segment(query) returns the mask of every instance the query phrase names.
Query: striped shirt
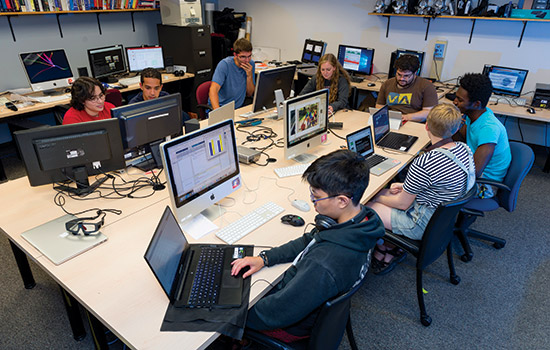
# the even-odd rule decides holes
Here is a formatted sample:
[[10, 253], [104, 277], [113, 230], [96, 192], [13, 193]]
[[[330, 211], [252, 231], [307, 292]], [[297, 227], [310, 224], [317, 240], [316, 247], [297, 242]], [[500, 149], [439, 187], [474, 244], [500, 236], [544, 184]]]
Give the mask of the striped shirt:
[[[416, 158], [413, 162], [410, 167], [404, 183], [403, 188], [406, 192], [411, 194], [416, 195], [416, 201], [420, 204], [435, 208], [441, 203], [447, 201], [455, 199], [466, 192], [467, 180], [467, 174], [452, 160], [447, 156], [441, 153], [432, 150]], [[461, 142], [457, 142], [457, 145], [447, 150], [455, 155], [462, 164], [468, 169], [471, 163], [469, 157], [473, 157], [467, 145]]]

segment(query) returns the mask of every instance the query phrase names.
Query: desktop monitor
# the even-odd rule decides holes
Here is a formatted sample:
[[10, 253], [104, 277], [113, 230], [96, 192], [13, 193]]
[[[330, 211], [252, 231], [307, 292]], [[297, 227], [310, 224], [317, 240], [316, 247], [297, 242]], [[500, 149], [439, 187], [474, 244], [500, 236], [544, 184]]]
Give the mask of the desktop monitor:
[[110, 83], [116, 82], [118, 80], [113, 75], [124, 73], [126, 72], [126, 66], [124, 60], [124, 51], [122, 45], [113, 45], [113, 46], [91, 49], [87, 50], [92, 76], [96, 79]]
[[52, 183], [71, 181], [76, 183], [77, 187], [59, 186], [58, 188], [82, 195], [92, 192], [99, 184], [89, 185], [88, 176], [95, 175], [124, 168], [125, 166], [120, 130], [118, 120], [114, 119], [109, 119], [89, 122], [49, 127], [42, 127], [14, 132], [15, 139], [25, 167], [31, 187]]
[[259, 71], [255, 89], [253, 104], [253, 111], [256, 112], [272, 108], [276, 106], [275, 99], [275, 90], [281, 89], [284, 97], [289, 99], [296, 69], [296, 65], [291, 65], [265, 70]]
[[525, 83], [528, 72], [528, 70], [497, 66], [485, 65], [482, 73], [490, 78], [493, 88], [493, 93], [495, 94], [519, 97]]
[[159, 69], [164, 69], [164, 62], [162, 50], [162, 47], [158, 46], [151, 47], [126, 47], [128, 70], [131, 72], [139, 72], [149, 67]]
[[338, 52], [338, 60], [342, 66], [345, 70], [352, 74], [356, 73], [360, 73], [368, 75], [372, 74], [373, 67], [374, 49], [372, 48], [368, 48], [358, 47], [346, 45], [339, 45]]
[[404, 49], [399, 49], [391, 53], [389, 70], [388, 71], [388, 78], [391, 78], [395, 76], [396, 72], [396, 70], [394, 66], [396, 59], [403, 55], [407, 54], [414, 55], [418, 57], [420, 63], [418, 71], [415, 73], [419, 76], [420, 76], [422, 69], [424, 58], [425, 53], [421, 51], [410, 50]]
[[322, 89], [284, 101], [285, 155], [285, 159], [294, 159], [299, 162], [306, 163], [311, 161], [316, 157], [305, 153], [310, 149], [317, 146], [326, 141], [328, 124], [328, 89]]
[[28, 80], [33, 91], [39, 91], [50, 90], [58, 88], [68, 87], [73, 82], [74, 78], [64, 50], [62, 49], [54, 49], [56, 50], [39, 51], [19, 54], [22, 63]]
[[208, 210], [214, 204], [235, 191], [241, 187], [241, 180], [233, 121], [229, 119], [174, 139], [161, 144], [161, 154], [169, 188], [172, 209], [181, 223], [202, 213], [211, 219], [217, 210]]
[[326, 42], [309, 39], [306, 39], [304, 45], [301, 61], [305, 63], [317, 63], [324, 54], [326, 47]]
[[177, 93], [153, 99], [118, 107], [111, 110], [112, 117], [117, 118], [120, 122], [120, 127], [124, 149], [128, 151], [134, 150], [134, 152], [130, 152], [129, 158], [153, 152], [154, 153], [144, 159], [147, 164], [140, 164], [138, 167], [145, 169], [150, 169], [154, 166], [161, 166], [160, 158], [157, 158], [155, 164], [149, 164], [156, 160], [154, 156], [158, 151], [158, 147], [165, 138], [171, 136], [181, 135], [183, 127], [181, 95]]

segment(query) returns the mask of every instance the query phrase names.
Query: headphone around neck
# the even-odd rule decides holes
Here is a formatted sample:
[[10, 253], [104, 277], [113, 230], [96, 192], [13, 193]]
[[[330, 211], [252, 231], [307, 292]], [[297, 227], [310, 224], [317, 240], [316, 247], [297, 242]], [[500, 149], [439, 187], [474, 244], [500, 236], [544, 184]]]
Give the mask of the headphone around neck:
[[314, 225], [318, 231], [321, 231], [329, 229], [337, 225], [342, 225], [342, 227], [356, 223], [361, 222], [367, 216], [367, 212], [366, 207], [362, 206], [360, 212], [353, 218], [341, 224], [332, 218], [328, 216], [320, 214], [316, 215], [314, 221], [315, 221]]

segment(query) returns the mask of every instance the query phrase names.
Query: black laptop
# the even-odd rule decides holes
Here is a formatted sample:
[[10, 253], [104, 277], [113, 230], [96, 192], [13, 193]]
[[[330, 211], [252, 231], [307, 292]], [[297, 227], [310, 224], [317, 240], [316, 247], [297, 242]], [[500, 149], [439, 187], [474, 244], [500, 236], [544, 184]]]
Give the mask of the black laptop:
[[234, 259], [253, 255], [253, 246], [238, 246], [199, 244], [189, 244], [169, 206], [167, 206], [158, 225], [144, 257], [173, 305], [177, 307], [189, 307], [224, 308], [239, 307], [242, 301], [243, 287], [243, 278], [231, 276], [231, 263]]
[[390, 132], [390, 124], [388, 106], [386, 105], [379, 109], [376, 113], [372, 114], [372, 123], [374, 127], [375, 144], [379, 147], [384, 148], [407, 152], [410, 148], [418, 139], [418, 137], [394, 132]]

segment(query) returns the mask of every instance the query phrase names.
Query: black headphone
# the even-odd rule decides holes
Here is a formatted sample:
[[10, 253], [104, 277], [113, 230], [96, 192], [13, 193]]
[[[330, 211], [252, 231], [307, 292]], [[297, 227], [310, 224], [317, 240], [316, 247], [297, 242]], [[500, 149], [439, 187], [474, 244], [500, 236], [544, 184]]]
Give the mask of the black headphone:
[[[318, 231], [321, 231], [329, 229], [337, 225], [339, 225], [337, 221], [332, 218], [321, 214], [315, 216], [314, 222], [315, 221], [314, 225]], [[367, 214], [367, 210], [365, 206], [361, 206], [361, 211], [353, 218], [349, 220], [344, 223], [340, 224], [345, 226], [360, 222], [366, 218]]]
[[179, 77], [181, 77], [185, 75], [185, 72], [182, 70], [176, 70], [173, 72], [174, 76]]

